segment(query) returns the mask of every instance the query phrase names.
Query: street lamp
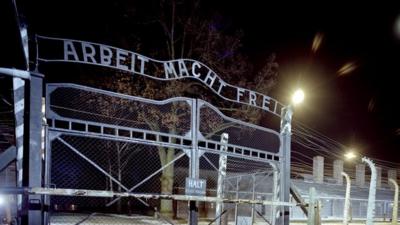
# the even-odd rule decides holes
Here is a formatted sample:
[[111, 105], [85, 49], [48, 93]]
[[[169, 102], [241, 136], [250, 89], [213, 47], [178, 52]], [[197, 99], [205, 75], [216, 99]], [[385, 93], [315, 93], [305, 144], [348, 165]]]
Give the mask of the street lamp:
[[351, 160], [357, 157], [355, 153], [352, 151], [350, 151], [345, 154], [344, 155], [347, 160]]
[[[377, 171], [374, 162], [370, 159], [364, 156], [361, 160], [362, 162], [366, 163], [369, 167], [371, 171], [371, 175], [369, 192], [368, 201], [367, 216], [366, 221], [366, 225], [373, 225], [373, 221], [375, 205], [376, 191], [377, 175]], [[357, 158], [355, 153], [353, 152], [349, 152], [345, 154], [346, 159], [353, 159]]]
[[302, 89], [298, 89], [293, 93], [292, 98], [292, 104], [295, 105], [302, 103], [305, 97], [305, 95]]
[[[293, 105], [297, 105], [303, 102], [305, 96], [303, 90], [299, 89], [294, 92], [292, 96], [291, 101], [288, 105], [282, 108], [281, 115], [280, 133], [281, 139], [281, 154], [283, 157], [283, 163], [280, 164], [280, 174], [281, 186], [280, 184], [281, 191], [280, 200], [284, 202], [290, 202], [290, 169], [291, 161], [290, 163], [291, 155], [291, 124], [293, 112]], [[282, 208], [281, 219], [280, 224], [289, 225], [290, 215], [290, 211], [288, 206], [283, 206]]]

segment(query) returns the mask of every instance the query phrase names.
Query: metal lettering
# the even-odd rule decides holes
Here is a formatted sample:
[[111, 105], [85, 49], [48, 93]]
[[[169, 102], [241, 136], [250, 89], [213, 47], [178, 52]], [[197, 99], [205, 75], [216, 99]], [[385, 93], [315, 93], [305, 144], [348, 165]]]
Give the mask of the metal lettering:
[[255, 106], [257, 106], [256, 101], [256, 97], [257, 99], [256, 93], [252, 91], [250, 91], [249, 94], [249, 104]]
[[[100, 65], [131, 72], [143, 75], [153, 79], [162, 80], [181, 79], [179, 78], [190, 77], [200, 81], [207, 86], [214, 92], [226, 100], [238, 103], [250, 105], [270, 112], [280, 117], [280, 108], [282, 104], [271, 98], [255, 91], [230, 85], [224, 81], [211, 69], [200, 62], [189, 59], [180, 59], [168, 61], [162, 61], [149, 58], [131, 51], [124, 50], [101, 44], [73, 40], [36, 36], [41, 40], [39, 44], [45, 40], [51, 40], [53, 44], [55, 39], [63, 42], [64, 47], [63, 58], [56, 58], [52, 55], [48, 56], [41, 56], [49, 53], [39, 51], [39, 60], [46, 62], [59, 62], [61, 61], [82, 63], [82, 62]], [[164, 68], [164, 77], [160, 77], [155, 75], [145, 73], [147, 64], [155, 68]], [[223, 89], [227, 86], [237, 90], [236, 98], [231, 96], [225, 96]], [[78, 54], [76, 50], [76, 44], [80, 44], [82, 48], [82, 52]], [[208, 73], [204, 76], [201, 70], [204, 67], [208, 69]], [[187, 68], [189, 64], [192, 68]], [[262, 101], [257, 103], [257, 99]], [[245, 93], [248, 99], [244, 97]]]
[[91, 44], [84, 42], [82, 42], [82, 46], [83, 60], [85, 62], [89, 62], [89, 58], [92, 63], [96, 63], [96, 61], [94, 57], [96, 52], [95, 53], [95, 49]]
[[100, 63], [104, 65], [111, 65], [113, 54], [110, 48], [106, 47], [102, 45], [100, 45]]
[[141, 55], [138, 55], [137, 58], [141, 61], [140, 68], [140, 73], [143, 74], [144, 74], [145, 67], [145, 63], [149, 61], [149, 60], [148, 58]]
[[201, 74], [196, 72], [195, 69], [196, 71], [196, 67], [199, 68], [201, 67], [200, 63], [196, 62], [195, 61], [192, 65], [192, 75], [197, 78], [198, 78], [202, 75]]
[[185, 76], [184, 74], [183, 76], [184, 72], [186, 75], [187, 76], [189, 76], [189, 73], [185, 64], [183, 60], [178, 60], [178, 64], [179, 72], [180, 77], [181, 77]]
[[128, 66], [127, 66], [123, 64], [126, 59], [127, 55], [128, 57], [128, 52], [126, 51], [122, 51], [124, 50], [117, 49], [117, 52], [116, 67], [123, 70], [128, 70]]
[[219, 83], [220, 83], [217, 93], [220, 94], [222, 90], [222, 88], [226, 86], [226, 84], [223, 80], [219, 79]]
[[164, 62], [164, 66], [165, 76], [166, 79], [170, 78], [170, 75], [172, 74], [175, 76], [173, 77], [178, 77], [178, 76], [175, 69], [173, 62]]
[[241, 102], [240, 99], [243, 95], [245, 91], [245, 89], [241, 88], [237, 88], [237, 102]]
[[64, 43], [64, 60], [70, 60], [68, 56], [72, 55], [73, 56], [73, 60], [75, 61], [79, 61], [79, 59], [74, 46], [72, 41], [69, 41], [65, 40]]
[[[204, 81], [206, 85], [209, 85], [207, 86], [212, 87], [213, 83], [214, 83], [216, 78], [216, 74], [211, 70], [207, 73], [207, 75]], [[207, 82], [210, 81], [210, 83]]]
[[262, 108], [268, 110], [270, 109], [271, 101], [270, 103], [271, 98], [267, 96], [263, 95], [263, 99]]

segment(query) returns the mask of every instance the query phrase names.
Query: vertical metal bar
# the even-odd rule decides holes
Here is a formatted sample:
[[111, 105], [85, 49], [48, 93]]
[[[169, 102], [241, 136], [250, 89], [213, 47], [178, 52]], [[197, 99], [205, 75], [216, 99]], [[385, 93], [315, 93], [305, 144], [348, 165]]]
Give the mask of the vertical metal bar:
[[[42, 123], [43, 115], [42, 113], [43, 75], [38, 73], [31, 73], [31, 77], [29, 89], [29, 156], [29, 166], [28, 164], [29, 172], [29, 187], [42, 187]], [[42, 207], [43, 199], [41, 195], [30, 195], [29, 198], [28, 225], [41, 225], [43, 217], [42, 211]]]
[[[255, 176], [253, 173], [252, 178], [253, 183], [252, 192], [252, 200], [255, 200]], [[254, 223], [254, 210], [255, 204], [252, 204], [251, 210], [251, 214], [252, 224]]]
[[[281, 167], [280, 171], [281, 175], [281, 191], [280, 200], [284, 202], [290, 202], [290, 175], [291, 153], [291, 123], [293, 111], [290, 105], [282, 109], [281, 124], [281, 132], [280, 132], [282, 140], [280, 152], [283, 159], [281, 159]], [[280, 215], [280, 224], [289, 225], [290, 214], [290, 210], [288, 206], [283, 206]]]
[[[192, 103], [192, 115], [191, 119], [192, 139], [192, 147], [190, 157], [190, 178], [198, 179], [199, 177], [199, 166], [198, 143], [197, 136], [199, 131], [198, 130], [199, 121], [198, 117], [199, 111], [197, 100], [193, 100]], [[198, 223], [198, 209], [196, 201], [189, 201], [189, 224], [192, 225], [197, 225]]]
[[[51, 184], [51, 150], [52, 152], [51, 145], [51, 141], [52, 141], [49, 136], [49, 133], [47, 123], [45, 126], [45, 147], [44, 172], [44, 187], [50, 188]], [[50, 203], [51, 196], [45, 194], [44, 199], [44, 205], [46, 209], [47, 207], [47, 211], [44, 212], [44, 224], [49, 224], [50, 222]]]
[[[239, 182], [241, 178], [242, 177], [237, 177], [236, 180], [236, 199], [239, 199]], [[234, 216], [235, 220], [235, 224], [237, 224], [238, 220], [237, 222], [238, 218], [238, 204], [236, 201], [235, 206], [235, 214]]]
[[[221, 152], [219, 158], [219, 169], [217, 185], [217, 198], [223, 198], [223, 193], [224, 181], [226, 176], [227, 162], [227, 155], [222, 152], [227, 152], [227, 145], [229, 136], [226, 132], [221, 135], [221, 141], [220, 139], [221, 145], [220, 150]], [[221, 216], [220, 216], [223, 210], [223, 203], [221, 202], [217, 202], [216, 207], [215, 216], [217, 216], [216, 224], [219, 225], [221, 224]]]
[[[272, 163], [271, 164], [271, 165], [273, 169], [273, 195], [271, 200], [275, 202], [276, 201], [278, 201], [277, 194], [278, 196], [278, 174], [278, 169], [276, 165]], [[275, 225], [276, 219], [276, 207], [275, 205], [271, 205], [271, 224], [274, 225]]]

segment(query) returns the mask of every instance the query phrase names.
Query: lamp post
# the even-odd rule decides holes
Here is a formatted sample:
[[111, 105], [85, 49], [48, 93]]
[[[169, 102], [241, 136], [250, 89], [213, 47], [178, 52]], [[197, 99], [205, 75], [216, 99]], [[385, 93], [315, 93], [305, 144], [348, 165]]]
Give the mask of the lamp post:
[[348, 225], [349, 220], [349, 216], [350, 212], [349, 213], [350, 207], [350, 198], [351, 182], [350, 178], [348, 174], [344, 172], [340, 173], [345, 177], [346, 181], [346, 188], [345, 199], [344, 206], [343, 221], [343, 225]]
[[[305, 96], [303, 91], [301, 89], [297, 89], [292, 96], [291, 102], [287, 107], [282, 108], [281, 117], [281, 122], [280, 133], [282, 140], [281, 151], [281, 155], [283, 158], [281, 165], [280, 171], [281, 177], [281, 191], [280, 200], [284, 202], [290, 202], [290, 177], [291, 155], [291, 124], [293, 112], [293, 105], [297, 105], [303, 102]], [[289, 225], [290, 211], [288, 206], [283, 206], [280, 214], [281, 222], [280, 224]]]

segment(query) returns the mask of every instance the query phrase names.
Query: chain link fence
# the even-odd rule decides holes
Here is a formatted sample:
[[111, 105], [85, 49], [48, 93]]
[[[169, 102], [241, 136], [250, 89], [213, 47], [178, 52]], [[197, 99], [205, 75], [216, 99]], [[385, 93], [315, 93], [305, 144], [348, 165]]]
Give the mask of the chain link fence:
[[[49, 132], [46, 159], [50, 163], [47, 175], [47, 186], [60, 189], [101, 190], [109, 192], [146, 194], [155, 196], [147, 198], [104, 196], [51, 196], [49, 202], [51, 224], [122, 224], [171, 223], [172, 219], [176, 221], [186, 221], [188, 217], [188, 200], [162, 199], [156, 196], [164, 195], [185, 196], [185, 179], [190, 176], [191, 154], [192, 148], [199, 148], [199, 178], [207, 181], [206, 196], [216, 198], [219, 172], [219, 160], [222, 155], [227, 155], [227, 172], [224, 180], [223, 191], [225, 199], [264, 200], [273, 200], [273, 183], [271, 162], [280, 162], [279, 152], [280, 138], [276, 132], [226, 117], [215, 108], [203, 102], [197, 113], [193, 112], [196, 99], [176, 98], [163, 101], [155, 101], [69, 84], [51, 84], [47, 86], [46, 111]], [[271, 218], [272, 208], [253, 204], [225, 203], [224, 207], [225, 213], [224, 218], [233, 221], [239, 218], [251, 218], [257, 220]], [[218, 216], [215, 212], [217, 202], [209, 201], [198, 201], [199, 217], [210, 222]], [[222, 133], [230, 133], [229, 145], [226, 152], [221, 151], [220, 137]]]
[[[66, 135], [62, 135], [57, 139], [52, 142], [51, 169], [51, 187], [77, 189], [102, 190], [122, 192], [157, 193], [171, 194], [166, 186], [171, 185], [170, 189], [184, 187], [185, 177], [187, 176], [188, 164], [188, 158], [181, 150], [169, 149], [167, 153], [171, 152], [173, 160], [171, 164], [163, 169], [161, 163], [159, 149], [155, 146], [115, 141], [109, 141], [101, 139], [83, 137]], [[134, 199], [130, 200], [124, 199], [119, 200], [110, 204], [113, 199], [97, 198], [62, 197], [51, 197], [51, 204], [54, 210], [67, 210], [71, 209], [78, 210], [103, 208], [108, 212], [121, 212], [147, 210], [147, 206], [139, 201]], [[153, 206], [157, 208], [158, 204], [152, 202]], [[178, 169], [179, 173], [173, 173]]]
[[[13, 85], [12, 78], [7, 76], [0, 76], [0, 154], [5, 153], [11, 147], [15, 144], [15, 119], [14, 112], [13, 89]], [[17, 213], [17, 195], [0, 195], [0, 221], [3, 222], [9, 221], [16, 217]], [[16, 187], [17, 183], [16, 176], [17, 178], [16, 163], [12, 162], [0, 170], [0, 188]]]

